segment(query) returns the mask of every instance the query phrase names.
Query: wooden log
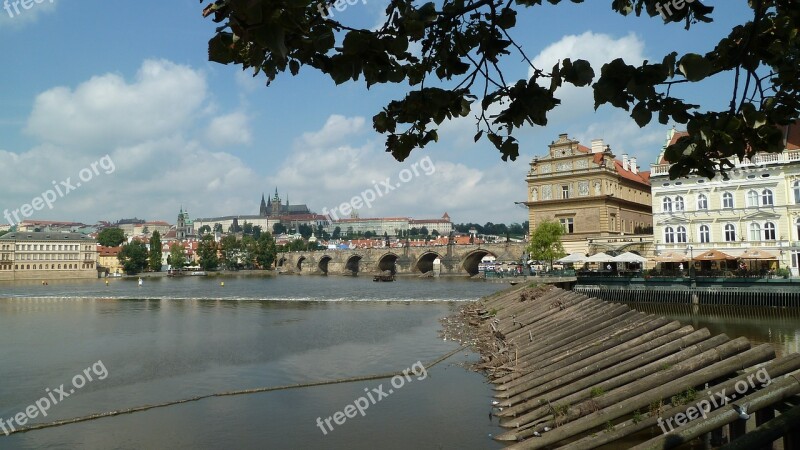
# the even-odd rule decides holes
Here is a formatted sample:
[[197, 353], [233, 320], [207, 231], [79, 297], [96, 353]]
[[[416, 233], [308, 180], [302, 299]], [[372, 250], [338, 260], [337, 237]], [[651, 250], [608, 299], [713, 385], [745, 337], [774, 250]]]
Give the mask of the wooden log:
[[[732, 406], [728, 405], [710, 413], [702, 420], [696, 420], [668, 433], [656, 437], [634, 447], [635, 450], [662, 449], [674, 448], [702, 434], [731, 423], [739, 419], [739, 414]], [[748, 404], [748, 410], [755, 411], [767, 406], [773, 405], [800, 392], [800, 371], [795, 371], [788, 376], [772, 381], [771, 385], [750, 395], [737, 399], [737, 404]], [[790, 430], [796, 426], [796, 422], [791, 424]]]
[[[596, 406], [592, 408], [577, 407], [567, 413], [567, 419], [572, 421], [537, 438], [524, 441], [509, 447], [515, 449], [524, 449], [539, 448], [550, 445], [594, 428], [632, 412], [649, 404], [682, 392], [688, 387], [700, 385], [707, 381], [762, 362], [774, 358], [774, 350], [768, 343], [740, 353], [742, 349], [750, 347], [746, 338], [738, 338], [679, 364], [664, 372], [647, 377], [593, 399]], [[522, 437], [533, 436], [534, 428], [519, 433]], [[554, 422], [545, 426], [554, 427]], [[734, 355], [738, 357], [729, 358]]]
[[[509, 388], [509, 392], [520, 393], [525, 393], [523, 400], [551, 391], [574, 381], [584, 379], [607, 368], [624, 362], [635, 356], [691, 334], [695, 330], [690, 326], [679, 328], [679, 322], [673, 322], [656, 330], [645, 333], [634, 339], [623, 340], [621, 344], [582, 360], [576, 362], [553, 372], [552, 376], [539, 379], [535, 376], [525, 376], [519, 379], [527, 381]], [[708, 332], [697, 334], [697, 341], [708, 338]]]
[[[637, 419], [631, 419], [614, 425], [614, 429], [595, 434], [591, 436], [587, 436], [577, 441], [571, 442], [561, 448], [573, 450], [588, 450], [596, 448], [651, 427], [657, 427], [659, 419], [673, 417], [679, 413], [685, 413], [687, 405], [678, 405], [666, 408], [660, 414], [643, 414]], [[795, 371], [800, 370], [800, 353], [796, 353], [769, 362], [762, 367], [773, 379]], [[703, 389], [703, 393], [698, 393], [698, 398], [706, 399], [715, 392], [732, 392], [736, 384], [747, 379], [754, 371], [750, 371], [733, 378]], [[772, 407], [767, 407], [757, 412], [763, 411]]]
[[[775, 441], [795, 430], [800, 422], [800, 406], [796, 406], [790, 410], [756, 428], [749, 433], [721, 448], [721, 450], [748, 450], [760, 448], [771, 448]], [[764, 407], [773, 410], [771, 405]], [[784, 448], [793, 448], [786, 445]]]

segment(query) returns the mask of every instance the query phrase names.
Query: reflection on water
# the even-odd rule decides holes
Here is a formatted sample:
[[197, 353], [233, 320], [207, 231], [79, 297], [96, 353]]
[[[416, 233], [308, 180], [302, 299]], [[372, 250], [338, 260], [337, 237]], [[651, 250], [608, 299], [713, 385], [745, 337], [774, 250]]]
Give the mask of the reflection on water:
[[631, 307], [644, 312], [660, 315], [692, 325], [697, 329], [707, 327], [712, 335], [723, 333], [732, 338], [743, 336], [748, 338], [753, 345], [765, 343], [772, 344], [778, 356], [793, 353], [800, 352], [800, 309], [735, 306], [689, 305], [646, 303], [626, 303]]
[[[108, 371], [107, 379], [94, 381], [51, 409], [47, 421], [225, 391], [325, 380], [403, 370], [418, 361], [428, 362], [458, 347], [455, 343], [438, 339], [439, 319], [458, 307], [454, 300], [476, 299], [504, 286], [463, 281], [421, 280], [375, 283], [368, 279], [308, 277], [227, 278], [223, 289], [218, 280], [198, 278], [146, 280], [142, 288], [127, 280], [112, 280], [107, 289], [103, 281], [0, 286], [0, 377], [0, 418], [10, 418], [46, 394], [45, 389], [71, 383], [72, 377], [100, 359]], [[55, 448], [334, 448], [502, 448], [488, 437], [500, 430], [489, 418], [491, 390], [483, 377], [455, 365], [476, 356], [463, 352], [429, 370], [427, 379], [411, 383], [324, 436], [315, 421], [332, 415], [387, 380], [377, 380], [204, 400], [198, 402], [5, 437], [0, 432], [0, 448], [22, 449]]]

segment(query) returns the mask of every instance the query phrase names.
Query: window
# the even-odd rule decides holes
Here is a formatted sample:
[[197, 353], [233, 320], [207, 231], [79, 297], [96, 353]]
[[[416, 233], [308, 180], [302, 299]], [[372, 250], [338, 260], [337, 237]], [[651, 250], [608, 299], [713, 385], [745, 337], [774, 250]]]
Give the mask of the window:
[[679, 196], [677, 196], [675, 200], [675, 211], [683, 211], [684, 209], [684, 201], [683, 197]]
[[800, 240], [800, 219], [799, 217], [796, 221], [796, 227], [798, 235], [798, 240]]
[[747, 206], [752, 207], [758, 207], [759, 205], [759, 193], [754, 190], [750, 190], [747, 194]]
[[771, 206], [774, 204], [773, 201], [773, 195], [772, 191], [768, 189], [764, 189], [762, 192], [762, 204], [765, 206]]
[[675, 241], [675, 236], [674, 231], [672, 227], [666, 227], [665, 230], [664, 235], [666, 244], [667, 243], [674, 243]]
[[800, 180], [798, 180], [793, 183], [793, 189], [794, 203], [796, 204], [800, 204]]
[[764, 226], [764, 240], [770, 241], [771, 240], [776, 240], [776, 229], [775, 224], [771, 222], [767, 222]]
[[566, 234], [570, 234], [574, 233], [574, 219], [572, 218], [561, 218], [559, 220], [563, 229]]
[[672, 201], [669, 197], [665, 197], [663, 200], [662, 205], [662, 211], [665, 212], [672, 212]]
[[724, 233], [725, 241], [728, 242], [732, 242], [736, 241], [736, 233], [735, 228], [733, 224], [726, 224], [724, 228]]
[[699, 231], [700, 242], [703, 243], [709, 243], [710, 241], [710, 230], [708, 226], [706, 225], [701, 225]]
[[725, 192], [722, 197], [723, 208], [734, 208], [734, 200], [733, 195], [729, 192]]
[[697, 209], [700, 210], [707, 210], [708, 208], [708, 200], [706, 195], [704, 194], [699, 194], [697, 204]]
[[761, 239], [761, 228], [759, 224], [757, 223], [751, 223], [750, 226], [750, 240], [753, 241], [760, 241]]
[[570, 189], [569, 185], [562, 185], [562, 199], [569, 199], [570, 197]]
[[680, 225], [677, 229], [677, 242], [680, 243], [686, 243], [687, 241], [687, 235], [685, 227], [681, 226]]

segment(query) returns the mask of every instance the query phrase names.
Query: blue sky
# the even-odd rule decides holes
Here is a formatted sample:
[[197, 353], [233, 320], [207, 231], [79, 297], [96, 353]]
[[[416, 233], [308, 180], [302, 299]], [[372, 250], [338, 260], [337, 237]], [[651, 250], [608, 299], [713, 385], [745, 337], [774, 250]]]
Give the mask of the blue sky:
[[[521, 155], [516, 162], [504, 162], [488, 142], [473, 143], [474, 118], [454, 120], [442, 126], [439, 142], [415, 152], [402, 164], [383, 151], [383, 138], [372, 130], [371, 117], [390, 100], [403, 97], [402, 86], [376, 86], [369, 90], [356, 81], [340, 86], [310, 70], [277, 79], [269, 88], [237, 67], [207, 62], [207, 42], [217, 25], [201, 17], [202, 6], [195, 0], [122, 2], [118, 0], [44, 1], [18, 13], [0, 10], [0, 53], [5, 61], [0, 78], [0, 209], [16, 210], [69, 178], [74, 189], [32, 213], [30, 219], [94, 222], [130, 217], [174, 222], [181, 204], [195, 217], [257, 213], [261, 192], [272, 193], [276, 187], [294, 203], [305, 203], [317, 212], [334, 207], [387, 178], [397, 180], [402, 170], [429, 156], [437, 169], [431, 176], [421, 173], [359, 212], [362, 217], [395, 216], [440, 217], [446, 210], [455, 222], [523, 222], [527, 212], [513, 204], [527, 196], [524, 179], [531, 157], [546, 153], [548, 143], [564, 132], [588, 145], [591, 139], [603, 138], [617, 154], [635, 155], [644, 170], [656, 158], [669, 128], [656, 123], [640, 130], [624, 112], [606, 107], [594, 112], [591, 90], [567, 88], [557, 94], [563, 100], [546, 127], [520, 131]], [[587, 58], [599, 73], [600, 64], [621, 56], [630, 64], [659, 59], [669, 51], [703, 53], [747, 16], [746, 0], [707, 1], [715, 8], [713, 24], [700, 24], [687, 33], [680, 24], [664, 25], [659, 18], [622, 17], [611, 13], [609, 1], [537, 6], [521, 12], [513, 34], [534, 62], [548, 69], [561, 57]], [[723, 108], [731, 91], [730, 78], [720, 77], [701, 86], [680, 86], [678, 96], [695, 99], [706, 108]], [[335, 14], [348, 25], [370, 27], [381, 20], [386, 1], [366, 0]], [[516, 53], [502, 61], [507, 80], [527, 77], [528, 68]], [[90, 176], [86, 170], [107, 155], [114, 165], [97, 166]], [[81, 173], [86, 180], [77, 188]]]

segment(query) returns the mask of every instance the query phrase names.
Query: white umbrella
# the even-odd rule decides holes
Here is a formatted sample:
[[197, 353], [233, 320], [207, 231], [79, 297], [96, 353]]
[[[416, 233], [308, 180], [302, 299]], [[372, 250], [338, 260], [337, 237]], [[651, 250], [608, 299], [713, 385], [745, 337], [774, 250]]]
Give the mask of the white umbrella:
[[556, 261], [558, 263], [564, 264], [565, 263], [580, 263], [587, 260], [587, 257], [582, 253], [573, 253]]
[[647, 262], [647, 259], [641, 256], [631, 252], [626, 252], [616, 256], [611, 260], [615, 262], [636, 263], [643, 263]]
[[593, 255], [586, 259], [586, 262], [593, 263], [611, 262], [614, 261], [613, 257], [607, 254], [601, 252]]

